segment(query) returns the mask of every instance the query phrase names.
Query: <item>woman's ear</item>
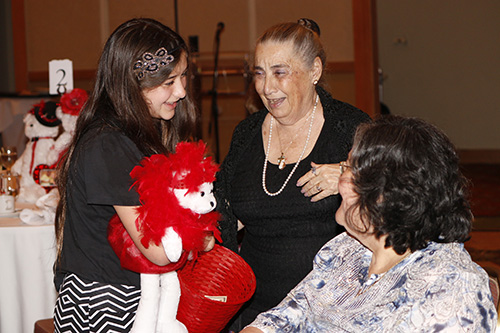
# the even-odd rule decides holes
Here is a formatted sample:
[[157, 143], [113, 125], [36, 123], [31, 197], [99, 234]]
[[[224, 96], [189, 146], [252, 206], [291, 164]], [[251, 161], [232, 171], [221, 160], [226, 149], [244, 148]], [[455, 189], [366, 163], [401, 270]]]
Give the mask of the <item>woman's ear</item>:
[[323, 65], [321, 59], [318, 57], [316, 57], [313, 62], [312, 71], [313, 82], [316, 82], [320, 80], [322, 75], [323, 69]]

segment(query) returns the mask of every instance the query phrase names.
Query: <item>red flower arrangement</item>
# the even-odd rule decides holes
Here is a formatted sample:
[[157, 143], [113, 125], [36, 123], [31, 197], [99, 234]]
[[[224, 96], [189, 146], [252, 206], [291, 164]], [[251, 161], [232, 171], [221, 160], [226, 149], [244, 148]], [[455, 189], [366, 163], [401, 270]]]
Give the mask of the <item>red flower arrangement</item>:
[[62, 95], [60, 101], [61, 108], [64, 113], [69, 114], [76, 116], [78, 115], [81, 109], [87, 100], [88, 99], [88, 95], [86, 91], [79, 88], [75, 88], [70, 92]]

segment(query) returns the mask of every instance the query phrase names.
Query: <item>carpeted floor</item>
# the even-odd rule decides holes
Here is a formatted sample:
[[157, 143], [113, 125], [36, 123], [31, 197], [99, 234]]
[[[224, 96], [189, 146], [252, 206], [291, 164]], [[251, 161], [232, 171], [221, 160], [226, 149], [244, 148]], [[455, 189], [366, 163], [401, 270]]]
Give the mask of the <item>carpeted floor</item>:
[[465, 176], [471, 180], [471, 205], [474, 216], [473, 230], [471, 233], [471, 239], [465, 243], [465, 246], [475, 261], [491, 261], [500, 265], [500, 164], [467, 164], [462, 166], [462, 170]]

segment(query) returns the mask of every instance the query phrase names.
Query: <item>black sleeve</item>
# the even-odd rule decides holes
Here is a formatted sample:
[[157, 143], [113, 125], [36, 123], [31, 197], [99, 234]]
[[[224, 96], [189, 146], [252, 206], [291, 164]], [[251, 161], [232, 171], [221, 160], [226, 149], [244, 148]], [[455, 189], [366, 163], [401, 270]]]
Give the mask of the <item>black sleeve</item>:
[[143, 155], [132, 141], [124, 135], [118, 132], [99, 133], [99, 139], [91, 140], [85, 151], [83, 161], [83, 168], [87, 201], [88, 204], [111, 205], [136, 206], [140, 204], [139, 197], [136, 191], [131, 187], [133, 182], [130, 176], [131, 170], [140, 163]]
[[221, 231], [221, 236], [223, 241], [222, 245], [236, 252], [238, 251], [237, 228], [237, 219], [230, 206], [231, 192], [231, 183], [234, 176], [235, 169], [240, 157], [245, 151], [252, 141], [252, 138], [260, 131], [262, 123], [267, 113], [264, 109], [253, 114], [238, 124], [233, 132], [229, 151], [221, 165], [220, 170], [217, 174], [214, 184], [214, 191], [217, 201], [217, 210], [221, 215], [221, 219], [219, 222], [219, 227]]

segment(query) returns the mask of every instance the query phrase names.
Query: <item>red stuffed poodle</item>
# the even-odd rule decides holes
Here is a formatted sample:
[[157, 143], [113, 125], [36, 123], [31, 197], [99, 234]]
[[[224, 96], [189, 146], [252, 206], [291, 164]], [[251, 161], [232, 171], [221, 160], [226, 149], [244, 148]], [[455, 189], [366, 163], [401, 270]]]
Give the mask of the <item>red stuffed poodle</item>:
[[205, 247], [205, 237], [210, 232], [220, 241], [220, 233], [217, 227], [219, 214], [214, 211], [216, 202], [213, 192], [213, 183], [218, 167], [210, 157], [205, 157], [206, 147], [202, 141], [195, 143], [180, 142], [176, 147], [176, 152], [167, 156], [159, 154], [144, 158], [140, 165], [132, 170], [131, 175], [142, 204], [138, 209], [139, 216], [136, 221], [137, 226], [142, 235], [141, 243], [147, 248], [152, 243], [157, 245], [162, 244], [171, 264], [164, 266], [158, 266], [150, 262], [137, 248], [117, 216], [110, 221], [108, 229], [108, 239], [115, 252], [119, 257], [123, 268], [141, 273], [141, 297], [132, 332], [150, 333], [157, 332], [187, 332], [185, 326], [176, 319], [177, 310], [180, 297], [180, 286], [176, 270], [182, 268], [188, 259], [195, 258]]

